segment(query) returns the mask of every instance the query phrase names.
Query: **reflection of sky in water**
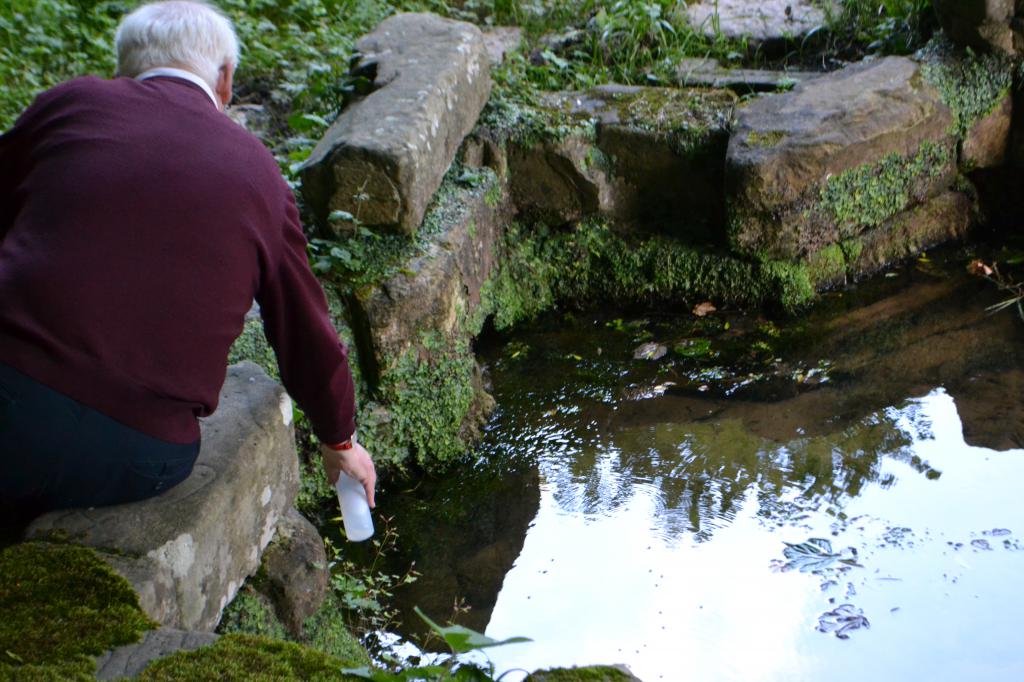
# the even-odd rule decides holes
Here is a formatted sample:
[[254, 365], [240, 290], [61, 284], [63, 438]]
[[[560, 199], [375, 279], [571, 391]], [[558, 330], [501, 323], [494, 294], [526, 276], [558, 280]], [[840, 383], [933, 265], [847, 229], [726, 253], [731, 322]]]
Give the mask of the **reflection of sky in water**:
[[[507, 574], [486, 633], [493, 636], [529, 635], [535, 642], [498, 648], [489, 653], [499, 669], [625, 662], [642, 680], [851, 680], [855, 679], [1024, 680], [1024, 651], [1017, 621], [1024, 610], [1024, 509], [1018, 493], [1024, 474], [1022, 451], [996, 452], [965, 445], [953, 400], [940, 390], [897, 410], [892, 408], [848, 432], [851, 442], [894, 448], [861, 454], [870, 462], [859, 481], [848, 480], [858, 462], [842, 461], [840, 449], [807, 457], [805, 451], [825, 447], [811, 439], [781, 447], [744, 446], [748, 462], [734, 469], [707, 462], [696, 468], [698, 476], [711, 471], [704, 489], [673, 489], [680, 462], [692, 456], [683, 443], [674, 457], [664, 449], [665, 440], [685, 441], [681, 425], [658, 424], [619, 431], [614, 447], [564, 457], [571, 444], [551, 441], [560, 456], [541, 459], [541, 504], [514, 568]], [[771, 569], [782, 558], [783, 542], [800, 543], [812, 537], [829, 538], [835, 551], [854, 546], [862, 565], [835, 577], [835, 585], [818, 575]], [[853, 631], [847, 642], [815, 630], [819, 615], [845, 602], [862, 609], [872, 628]], [[869, 432], [882, 422], [900, 438], [872, 437]], [[832, 462], [833, 474], [822, 476], [820, 460]], [[983, 536], [995, 528], [1012, 530], [1012, 535]], [[988, 542], [992, 550], [974, 548], [971, 540]], [[631, 452], [630, 448], [653, 445], [655, 451]], [[595, 467], [587, 474], [580, 459]]]

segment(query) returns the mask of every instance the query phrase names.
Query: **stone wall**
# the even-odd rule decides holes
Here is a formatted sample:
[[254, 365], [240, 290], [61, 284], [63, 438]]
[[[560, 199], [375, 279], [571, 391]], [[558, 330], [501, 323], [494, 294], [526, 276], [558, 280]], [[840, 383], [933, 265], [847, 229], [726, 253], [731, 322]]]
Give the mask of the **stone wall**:
[[[978, 196], [970, 181], [1002, 167], [1011, 148], [1012, 74], [1009, 62], [997, 55], [971, 53], [941, 37], [916, 56], [876, 60], [796, 81], [761, 72], [755, 78], [783, 91], [738, 100], [732, 90], [606, 86], [583, 92], [540, 93], [531, 98], [502, 92], [480, 111], [490, 83], [477, 65], [483, 49], [473, 28], [422, 14], [391, 19], [365, 40], [365, 53], [354, 69], [375, 82], [373, 94], [343, 111], [307, 165], [303, 191], [326, 236], [362, 261], [355, 267], [336, 267], [328, 285], [338, 296], [362, 381], [360, 428], [383, 462], [400, 467], [412, 462], [429, 467], [459, 456], [475, 438], [491, 404], [472, 354], [473, 344], [489, 318], [502, 329], [558, 305], [661, 303], [690, 305], [701, 300], [745, 307], [795, 310], [829, 287], [840, 286], [942, 242], [966, 237], [979, 214]], [[427, 133], [403, 136], [394, 156], [430, 173], [403, 176], [403, 161], [380, 161], [377, 172], [343, 160], [369, 158], [352, 139], [384, 143], [423, 127], [445, 129], [443, 146]], [[324, 187], [369, 182], [383, 172], [399, 201], [369, 192], [356, 204], [344, 203]], [[415, 89], [402, 74], [419, 62], [446, 66], [420, 76]], [[419, 93], [448, 105], [423, 110]], [[448, 42], [404, 38], [432, 34], [453, 37]]]

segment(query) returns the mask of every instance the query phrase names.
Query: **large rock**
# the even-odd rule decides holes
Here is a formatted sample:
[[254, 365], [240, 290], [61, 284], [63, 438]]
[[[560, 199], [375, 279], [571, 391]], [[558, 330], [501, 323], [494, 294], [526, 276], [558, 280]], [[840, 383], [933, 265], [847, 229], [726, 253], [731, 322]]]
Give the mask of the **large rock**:
[[1011, 56], [1019, 55], [1024, 47], [1024, 25], [1021, 21], [1024, 16], [1024, 4], [1016, 0], [934, 0], [933, 5], [940, 22], [947, 34], [957, 43], [977, 49], [992, 50]]
[[805, 36], [826, 23], [826, 16], [819, 3], [812, 0], [699, 0], [689, 4], [685, 9], [687, 22], [695, 29], [711, 39], [722, 37], [735, 40], [747, 39], [753, 47], [774, 47], [790, 42], [798, 42]]
[[216, 414], [202, 422], [202, 449], [192, 475], [182, 483], [156, 498], [125, 505], [53, 512], [37, 519], [28, 529], [28, 537], [62, 536], [95, 549], [139, 592], [141, 606], [151, 618], [164, 625], [186, 630], [211, 631], [217, 625], [222, 609], [232, 599], [245, 578], [258, 570], [262, 551], [273, 538], [280, 518], [292, 505], [298, 490], [298, 464], [294, 441], [291, 401], [281, 387], [250, 362], [230, 367]]
[[940, 193], [952, 183], [956, 172], [956, 154], [951, 111], [942, 101], [939, 91], [922, 78], [920, 66], [907, 58], [891, 57], [855, 65], [801, 84], [789, 93], [762, 97], [738, 108], [733, 135], [729, 143], [726, 171], [727, 204], [730, 208], [730, 240], [737, 250], [760, 257], [797, 259], [877, 226], [906, 209]]
[[345, 109], [311, 154], [303, 169], [303, 192], [310, 206], [324, 223], [331, 210], [347, 211], [366, 225], [411, 234], [419, 227], [428, 205], [466, 134], [471, 130], [490, 94], [489, 56], [480, 30], [471, 24], [444, 19], [430, 14], [398, 14], [382, 22], [376, 30], [358, 41], [356, 47], [360, 56], [353, 73], [370, 78], [373, 92]]
[[327, 596], [330, 576], [323, 541], [315, 527], [295, 509], [289, 509], [279, 524], [274, 541], [269, 545], [263, 557], [262, 572], [266, 579], [265, 591], [272, 603], [277, 617], [293, 637], [300, 638], [303, 634], [303, 623], [320, 608]]

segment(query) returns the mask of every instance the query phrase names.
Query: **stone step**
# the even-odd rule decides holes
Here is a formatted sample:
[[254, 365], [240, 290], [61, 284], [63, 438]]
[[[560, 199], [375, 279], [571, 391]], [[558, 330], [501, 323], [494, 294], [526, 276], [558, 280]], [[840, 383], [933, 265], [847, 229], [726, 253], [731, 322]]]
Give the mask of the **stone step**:
[[733, 40], [747, 40], [751, 51], [759, 49], [772, 51], [803, 40], [813, 32], [825, 26], [827, 16], [820, 3], [813, 0], [699, 0], [684, 7], [685, 17], [690, 26], [712, 40], [722, 37]]
[[294, 442], [291, 401], [282, 389], [251, 362], [230, 366], [216, 413], [202, 423], [202, 450], [190, 478], [163, 494], [140, 502], [110, 507], [55, 511], [36, 519], [27, 530], [28, 539], [56, 536], [93, 548], [136, 589], [143, 610], [159, 624], [185, 630], [212, 631], [245, 578], [256, 572], [262, 552], [274, 536], [280, 519], [292, 506], [298, 491], [298, 463]]
[[785, 90], [805, 81], [821, 76], [823, 72], [762, 70], [758, 69], [725, 68], [717, 60], [702, 58], [682, 59], [676, 68], [676, 84], [682, 87], [727, 88], [741, 95]]
[[726, 161], [726, 201], [730, 211], [730, 240], [736, 251], [761, 258], [794, 260], [883, 224], [895, 215], [944, 191], [955, 179], [957, 159], [952, 114], [937, 89], [927, 82], [918, 63], [904, 57], [890, 57], [855, 65], [800, 84], [792, 92], [757, 98], [738, 108]]
[[480, 29], [469, 23], [444, 19], [432, 14], [408, 13], [391, 16], [355, 45], [360, 56], [352, 72], [372, 81], [372, 92], [345, 109], [317, 145], [302, 169], [304, 197], [325, 226], [330, 211], [347, 211], [367, 226], [408, 234], [416, 233], [430, 203], [466, 134], [472, 129], [490, 94], [490, 58]]

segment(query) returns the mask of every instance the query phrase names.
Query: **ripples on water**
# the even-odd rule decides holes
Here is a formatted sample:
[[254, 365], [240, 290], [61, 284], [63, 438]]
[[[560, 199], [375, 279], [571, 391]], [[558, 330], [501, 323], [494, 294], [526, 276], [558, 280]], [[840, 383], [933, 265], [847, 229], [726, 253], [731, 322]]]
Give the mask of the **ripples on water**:
[[[1024, 509], [1018, 493], [1024, 477], [1020, 399], [1024, 378], [1019, 356], [1020, 330], [1013, 318], [983, 318], [985, 292], [955, 277], [937, 281], [908, 275], [905, 282], [856, 307], [840, 306], [809, 320], [826, 332], [782, 349], [753, 368], [741, 349], [746, 337], [721, 331], [714, 338], [724, 370], [702, 371], [691, 360], [654, 363], [631, 360], [636, 342], [695, 332], [655, 321], [612, 332], [602, 319], [521, 333], [515, 342], [530, 349], [525, 360], [511, 362], [498, 351], [490, 360], [500, 409], [492, 421], [479, 466], [470, 474], [427, 486], [397, 520], [420, 538], [409, 548], [425, 576], [403, 597], [443, 619], [458, 595], [474, 607], [464, 622], [497, 637], [528, 635], [534, 642], [491, 650], [498, 669], [625, 662], [643, 680], [907, 680], [1024, 680], [1024, 652], [1017, 622], [1024, 609]], [[826, 367], [824, 380], [807, 381], [808, 368]]]

